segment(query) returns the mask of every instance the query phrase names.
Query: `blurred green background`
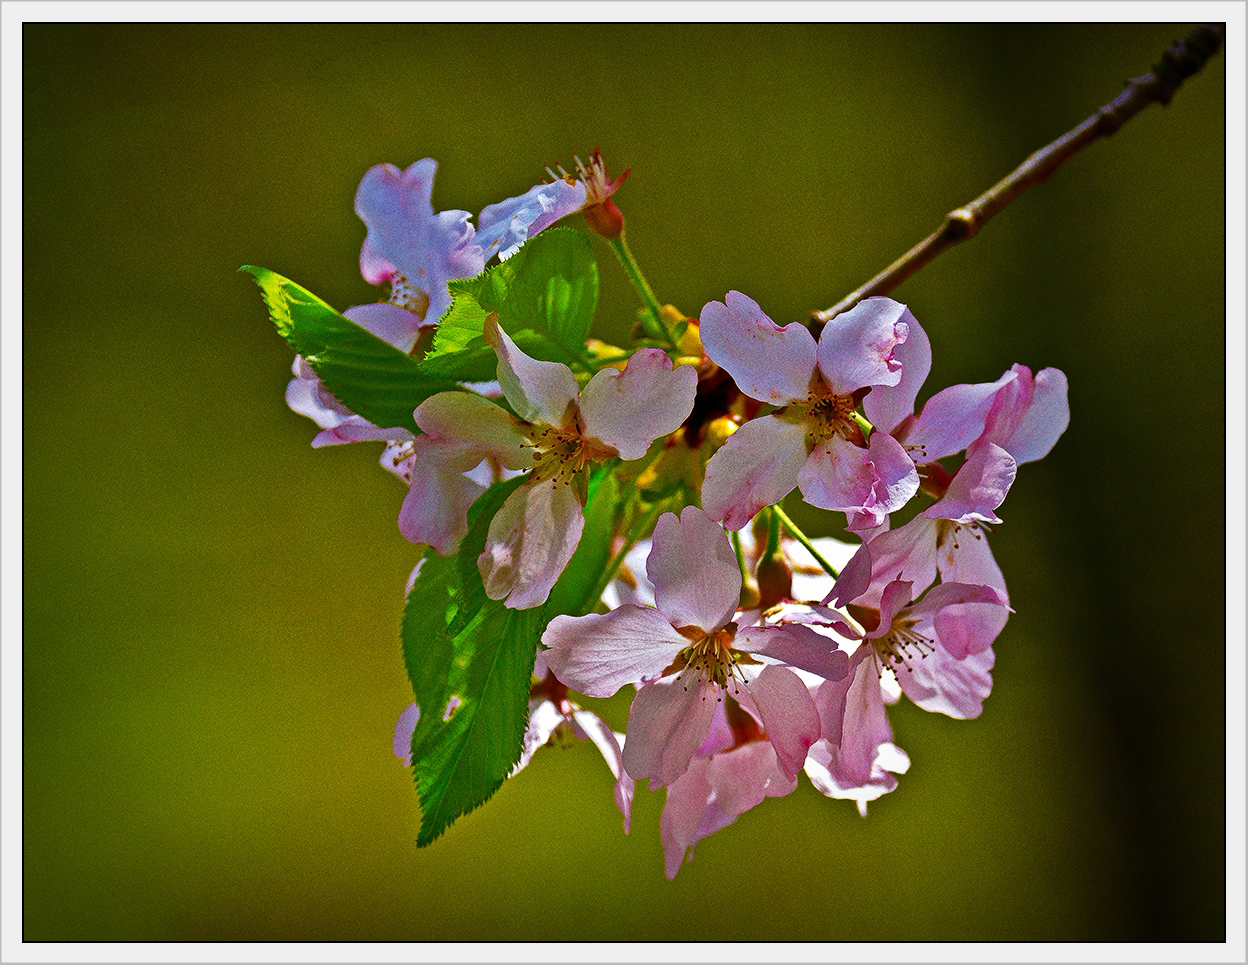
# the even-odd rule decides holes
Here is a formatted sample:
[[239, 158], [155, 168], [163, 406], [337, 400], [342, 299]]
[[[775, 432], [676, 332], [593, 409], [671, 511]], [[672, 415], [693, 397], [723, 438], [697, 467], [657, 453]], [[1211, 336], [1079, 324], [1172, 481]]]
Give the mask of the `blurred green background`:
[[[529, 769], [429, 848], [416, 850], [417, 796], [390, 748], [392, 724], [411, 697], [397, 642], [403, 586], [416, 554], [396, 530], [402, 487], [377, 467], [377, 444], [311, 450], [315, 426], [283, 405], [291, 358], [239, 264], [267, 265], [343, 308], [380, 297], [357, 272], [363, 227], [351, 209], [356, 184], [371, 164], [440, 160], [434, 207], [479, 211], [600, 145], [613, 171], [633, 170], [619, 198], [633, 249], [659, 296], [691, 313], [739, 288], [782, 324], [834, 303], [1040, 147], [1105, 104], [1191, 25], [379, 25], [24, 25], [24, 939], [49, 939], [724, 939], [1222, 940], [1224, 936], [1224, 67], [1220, 54], [1163, 109], [1153, 106], [897, 290], [932, 337], [935, 363], [921, 399], [949, 383], [992, 380], [1014, 362], [1063, 368], [1070, 380], [1071, 427], [1047, 460], [1023, 467], [992, 540], [1017, 612], [998, 641], [994, 691], [980, 720], [962, 723], [901, 704], [890, 717], [913, 768], [866, 819], [806, 784], [701, 844], [674, 884], [664, 880], [658, 827], [663, 795], [639, 791], [631, 837], [622, 835], [607, 771], [591, 746], [544, 750]], [[601, 336], [621, 336], [637, 303], [610, 251], [601, 245]], [[841, 519], [808, 512], [800, 520], [830, 534]]]

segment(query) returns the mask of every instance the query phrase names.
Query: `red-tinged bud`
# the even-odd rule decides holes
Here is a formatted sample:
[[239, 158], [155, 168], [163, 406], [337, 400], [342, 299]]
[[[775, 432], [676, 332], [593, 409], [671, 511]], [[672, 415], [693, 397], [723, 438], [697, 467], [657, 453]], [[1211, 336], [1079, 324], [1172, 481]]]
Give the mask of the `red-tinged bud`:
[[792, 598], [792, 571], [779, 553], [765, 557], [758, 563], [757, 574], [761, 608], [765, 610], [781, 602]]
[[624, 229], [624, 217], [618, 208], [609, 198], [623, 183], [632, 169], [627, 170], [615, 180], [611, 179], [599, 149], [595, 148], [588, 165], [583, 164], [579, 158], [575, 158], [579, 178], [586, 188], [586, 201], [582, 211], [590, 230], [609, 240], [619, 238]]
[[609, 199], [598, 204], [584, 208], [582, 213], [588, 226], [593, 232], [606, 239], [613, 240], [619, 237], [623, 233], [624, 227], [624, 217], [616, 205]]

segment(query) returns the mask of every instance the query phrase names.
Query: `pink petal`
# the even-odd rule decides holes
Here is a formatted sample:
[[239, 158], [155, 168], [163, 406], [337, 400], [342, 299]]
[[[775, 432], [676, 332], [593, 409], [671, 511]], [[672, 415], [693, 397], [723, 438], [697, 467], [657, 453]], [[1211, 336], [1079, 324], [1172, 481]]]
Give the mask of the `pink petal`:
[[498, 379], [505, 397], [518, 416], [524, 421], [561, 428], [569, 426], [575, 415], [578, 389], [573, 373], [566, 365], [533, 359], [521, 351], [497, 323], [496, 316], [492, 314], [485, 320], [484, 331], [485, 340], [498, 354]]
[[991, 671], [996, 657], [991, 649], [958, 660], [940, 647], [925, 659], [911, 662], [909, 670], [898, 668], [897, 678], [902, 691], [917, 705], [928, 711], [942, 713], [958, 719], [974, 719], [982, 713], [982, 706], [992, 687]]
[[532, 450], [526, 427], [500, 406], [480, 396], [466, 392], [447, 392], [436, 394], [423, 402], [414, 412], [414, 419], [424, 433], [413, 445], [419, 459], [427, 459], [448, 471], [465, 472], [472, 469], [487, 457], [497, 460], [503, 467], [514, 470], [531, 468], [533, 464]]
[[766, 798], [786, 796], [797, 788], [796, 775], [787, 775], [780, 764], [775, 748], [770, 741], [753, 741], [713, 757], [709, 763], [706, 773], [714, 795], [714, 803], [723, 812], [734, 817], [758, 805]]
[[732, 291], [726, 295], [726, 303], [710, 302], [704, 307], [700, 317], [700, 337], [708, 357], [728, 372], [744, 394], [760, 401], [779, 405], [807, 399], [816, 366], [816, 342], [804, 324], [794, 322], [782, 328], [765, 315], [757, 303], [740, 292]]
[[486, 488], [457, 472], [444, 470], [432, 462], [418, 458], [410, 461], [411, 486], [399, 513], [398, 526], [403, 536], [412, 543], [431, 545], [440, 556], [448, 556], [455, 553], [468, 528], [467, 512]]
[[588, 711], [577, 709], [572, 712], [575, 726], [597, 747], [616, 779], [614, 794], [617, 806], [623, 817], [623, 830], [627, 835], [631, 828], [631, 808], [635, 790], [633, 779], [623, 770], [622, 736], [615, 733], [597, 716]]
[[820, 336], [817, 353], [818, 367], [825, 380], [835, 393], [846, 396], [865, 386], [897, 386], [902, 380], [902, 359], [896, 355], [896, 348], [907, 340], [909, 333], [908, 318], [912, 319], [904, 305], [883, 297], [872, 297], [864, 300], [848, 311], [836, 316], [826, 324]]
[[523, 243], [563, 217], [581, 209], [585, 205], [586, 193], [584, 183], [560, 180], [549, 184], [536, 185], [524, 194], [487, 207], [483, 210], [478, 218], [477, 240], [483, 247], [484, 261], [497, 252], [501, 261], [515, 253]]
[[973, 445], [967, 458], [957, 472], [941, 499], [922, 513], [928, 519], [949, 519], [962, 523], [981, 521], [991, 523], [1001, 522], [994, 512], [1003, 502], [1015, 478], [1017, 465], [1010, 453], [993, 443]]
[[704, 759], [694, 759], [684, 774], [668, 788], [661, 820], [661, 835], [665, 858], [665, 873], [668, 880], [674, 880], [688, 852], [700, 839], [697, 833], [712, 793], [706, 773], [709, 762]]
[[503, 601], [509, 609], [528, 609], [544, 602], [576, 549], [584, 524], [583, 509], [571, 486], [548, 481], [537, 483], [529, 481], [511, 494], [490, 524], [485, 547], [477, 561], [488, 598]]
[[676, 431], [692, 412], [697, 386], [697, 372], [690, 366], [673, 367], [671, 360], [660, 349], [643, 349], [633, 354], [623, 372], [608, 368], [599, 371], [582, 390], [579, 403], [584, 433], [614, 448], [624, 460], [640, 459], [655, 440]]
[[871, 539], [867, 546], [871, 562], [871, 583], [877, 595], [888, 583], [899, 580], [910, 582], [917, 591], [921, 592], [935, 582], [937, 569], [936, 562], [936, 551], [938, 523], [919, 516], [897, 529], [884, 532]]
[[861, 786], [871, 780], [873, 767], [880, 745], [892, 741], [892, 732], [887, 720], [874, 652], [870, 645], [864, 645], [855, 653], [851, 663], [851, 676], [841, 698], [841, 683], [824, 683], [815, 697], [822, 717], [833, 716], [838, 708], [844, 706], [839, 745], [831, 749], [826, 765], [836, 782], [843, 787]]
[[575, 617], [564, 615], [554, 617], [542, 635], [542, 642], [549, 648], [543, 654], [548, 667], [565, 686], [589, 696], [606, 697], [613, 695], [623, 686], [657, 678], [690, 642], [676, 632], [666, 618], [653, 608], [627, 604], [606, 613]]
[[1069, 423], [1066, 376], [1058, 369], [1045, 369], [1033, 379], [1027, 366], [1016, 365], [1011, 369], [1019, 377], [999, 391], [987, 419], [984, 432], [977, 444], [992, 442], [1008, 450], [1019, 465], [1038, 459], [1049, 452]]
[[909, 616], [921, 624], [931, 623], [942, 647], [955, 659], [982, 652], [989, 648], [1004, 625], [1008, 608], [995, 589], [988, 586], [946, 582], [933, 587], [909, 611]]
[[782, 624], [765, 627], [747, 627], [739, 633], [740, 647], [752, 653], [766, 656], [830, 680], [842, 679], [848, 672], [848, 655], [839, 650], [834, 640], [800, 624]]
[[407, 355], [411, 352], [422, 335], [436, 328], [436, 318], [428, 323], [413, 312], [394, 304], [384, 303], [376, 303], [348, 308], [343, 314], [347, 318]]
[[553, 702], [549, 700], [529, 700], [529, 719], [524, 737], [521, 757], [508, 776], [514, 776], [527, 767], [538, 750], [547, 743], [557, 728], [565, 719]]
[[393, 752], [396, 757], [402, 759], [405, 765], [411, 765], [411, 741], [420, 716], [420, 711], [417, 704], [411, 703], [402, 713], [396, 722], [393, 738]]
[[806, 426], [773, 415], [751, 420], [742, 425], [715, 454], [708, 463], [702, 493], [702, 504], [710, 518], [723, 521], [728, 530], [740, 530], [764, 507], [780, 502], [798, 483], [799, 472], [807, 461]]
[[937, 561], [943, 581], [973, 584], [984, 584], [996, 589], [1003, 602], [1008, 605], [1008, 597], [1002, 573], [991, 552], [985, 531], [978, 524], [963, 525], [941, 520], [937, 525]]
[[1019, 465], [1042, 458], [1050, 451], [1069, 424], [1068, 386], [1065, 374], [1056, 368], [1047, 368], [1036, 374], [1034, 382], [1034, 394], [1030, 406], [1022, 416], [1015, 432], [1006, 447]]
[[770, 664], [752, 681], [747, 684], [748, 695], [757, 707], [764, 729], [775, 751], [780, 766], [788, 779], [793, 779], [801, 768], [809, 748], [820, 736], [820, 718], [807, 688], [792, 670]]
[[1006, 385], [1017, 378], [1017, 373], [1011, 370], [994, 383], [962, 384], [948, 387], [935, 394], [925, 403], [922, 412], [912, 426], [899, 437], [917, 464], [931, 463], [963, 450], [983, 433], [986, 419], [998, 392]]
[[721, 696], [717, 687], [700, 679], [690, 680], [685, 674], [662, 679], [643, 686], [633, 699], [624, 751], [624, 767], [633, 780], [649, 779], [651, 791], [669, 786], [688, 768], [694, 753], [706, 738], [717, 699]]
[[919, 481], [916, 469], [900, 444], [886, 433], [873, 432], [866, 450], [838, 436], [834, 436], [814, 449], [799, 471], [797, 482], [806, 501], [820, 508], [843, 511], [857, 517], [851, 520], [855, 528], [880, 525], [888, 514], [901, 508], [918, 492]]
[[742, 584], [740, 572], [732, 546], [722, 527], [709, 519], [702, 510], [687, 505], [678, 519], [673, 513], [664, 514], [656, 525], [652, 539], [652, 549], [647, 562], [647, 575], [654, 586], [657, 607], [674, 628], [696, 627], [710, 634], [728, 624], [738, 609]]
[[886, 384], [876, 385], [862, 402], [866, 417], [878, 431], [891, 432], [904, 420], [912, 415], [917, 395], [931, 369], [931, 349], [928, 337], [908, 308], [904, 308], [899, 320], [909, 328], [905, 341], [897, 345], [893, 351], [893, 360], [902, 364], [902, 378], [895, 386]]
[[895, 789], [898, 783], [894, 774], [902, 774], [908, 770], [910, 763], [908, 756], [894, 744], [886, 742], [880, 744], [871, 767], [871, 775], [867, 782], [853, 787], [842, 786], [828, 768], [837, 749], [824, 741], [819, 741], [811, 748], [804, 769], [813, 786], [827, 797], [854, 800], [861, 815], [866, 818], [867, 803]]

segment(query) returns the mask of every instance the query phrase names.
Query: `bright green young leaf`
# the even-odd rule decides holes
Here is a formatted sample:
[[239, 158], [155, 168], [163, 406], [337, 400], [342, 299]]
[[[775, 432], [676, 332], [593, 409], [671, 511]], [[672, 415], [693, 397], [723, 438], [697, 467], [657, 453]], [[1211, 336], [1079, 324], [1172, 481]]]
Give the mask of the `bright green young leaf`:
[[412, 760], [423, 813], [417, 846], [428, 845], [462, 815], [485, 802], [505, 780], [519, 758], [527, 722], [528, 696], [536, 648], [545, 625], [545, 607], [516, 611], [486, 597], [476, 564], [492, 519], [507, 497], [523, 482], [519, 479], [491, 487], [470, 510], [470, 528], [457, 557], [427, 557], [409, 594], [403, 622], [403, 652], [421, 714], [412, 742]]
[[596, 471], [590, 481], [588, 501], [585, 508], [585, 524], [579, 544], [563, 574], [552, 589], [547, 606], [548, 617], [561, 614], [584, 615], [597, 601], [585, 599], [607, 566], [610, 559], [616, 519], [616, 510], [621, 497], [619, 482], [614, 472], [610, 467]]
[[539, 359], [573, 362], [584, 358], [584, 343], [595, 313], [598, 290], [598, 272], [589, 238], [568, 229], [551, 229], [524, 244], [514, 256], [474, 279], [452, 282], [453, 306], [440, 323], [432, 349], [421, 365], [427, 375], [472, 380], [492, 378], [496, 360], [483, 339], [484, 318], [497, 311], [500, 325], [525, 352]]
[[345, 317], [301, 286], [267, 269], [245, 265], [240, 270], [250, 273], [258, 284], [278, 332], [298, 354], [305, 358], [333, 395], [354, 412], [382, 428], [397, 427], [420, 433], [413, 420], [413, 410], [433, 393], [459, 388], [451, 379], [433, 377], [421, 371], [416, 361]]

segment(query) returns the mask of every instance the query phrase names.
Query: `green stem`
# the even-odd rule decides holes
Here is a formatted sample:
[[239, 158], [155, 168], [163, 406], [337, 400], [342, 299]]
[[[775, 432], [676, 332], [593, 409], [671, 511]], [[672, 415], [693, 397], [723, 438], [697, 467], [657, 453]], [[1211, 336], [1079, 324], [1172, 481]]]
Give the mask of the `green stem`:
[[733, 531], [730, 535], [731, 541], [738, 564], [743, 586], [747, 583], [748, 577], [748, 571], [743, 548], [741, 541], [739, 532]]
[[640, 269], [628, 246], [623, 232], [617, 238], [608, 240], [646, 308], [652, 320], [652, 325], [643, 325], [651, 336], [666, 341], [672, 349], [677, 348], [677, 341], [670, 330], [663, 323], [660, 312], [661, 306]]
[[814, 546], [810, 539], [799, 529], [777, 504], [771, 507], [772, 512], [793, 538], [797, 540], [815, 559], [826, 572], [835, 579], [839, 577], [838, 571], [830, 565]]
[[869, 438], [873, 430], [872, 424], [862, 416], [859, 412], [855, 411], [852, 417], [863, 432], [864, 438]]
[[586, 597], [581, 606], [582, 615], [589, 612], [595, 606], [618, 571], [628, 553], [647, 530], [653, 527], [655, 521], [663, 510], [668, 500], [660, 499], [641, 518], [636, 520], [626, 535], [624, 544], [613, 559], [609, 563], [591, 591]]

